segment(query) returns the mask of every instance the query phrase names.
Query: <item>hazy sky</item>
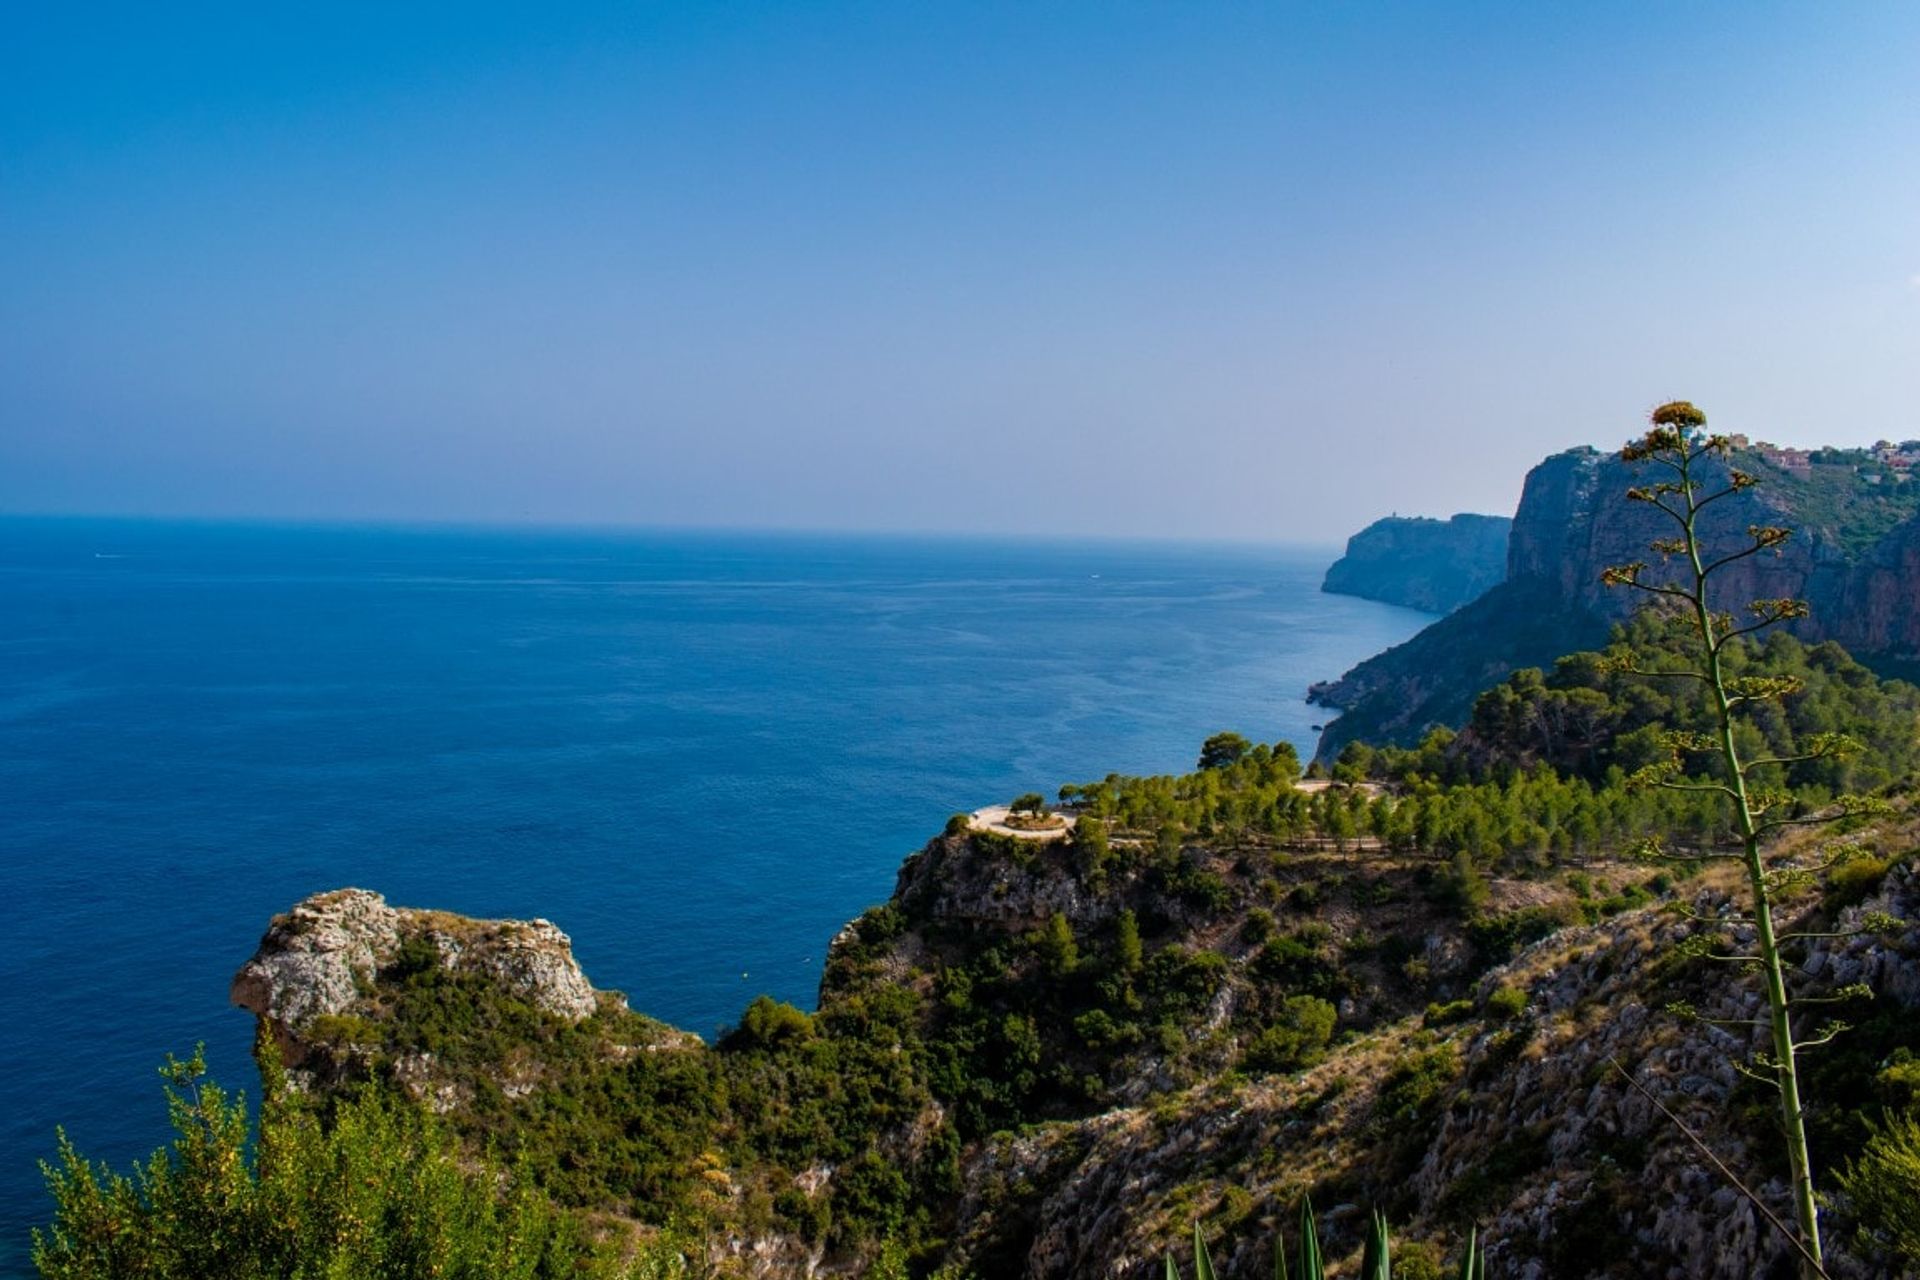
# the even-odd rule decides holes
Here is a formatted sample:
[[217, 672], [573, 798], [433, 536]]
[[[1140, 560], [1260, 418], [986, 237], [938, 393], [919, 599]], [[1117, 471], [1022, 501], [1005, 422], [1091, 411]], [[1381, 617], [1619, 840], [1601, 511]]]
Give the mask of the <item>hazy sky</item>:
[[1526, 468], [1550, 450], [1623, 439], [1651, 403], [1686, 395], [1722, 426], [1793, 443], [1920, 436], [1920, 4], [920, 4], [543, 5], [13, 5], [0, 42], [0, 510], [756, 525], [1335, 539], [1384, 512], [1510, 511]]

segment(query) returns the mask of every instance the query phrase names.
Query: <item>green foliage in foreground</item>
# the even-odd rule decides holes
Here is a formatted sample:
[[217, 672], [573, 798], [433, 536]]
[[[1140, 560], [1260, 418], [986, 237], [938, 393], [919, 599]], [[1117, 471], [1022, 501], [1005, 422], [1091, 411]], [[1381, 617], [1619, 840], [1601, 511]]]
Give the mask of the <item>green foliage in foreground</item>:
[[1920, 1206], [1920, 1113], [1889, 1117], [1883, 1126], [1876, 1129], [1859, 1158], [1849, 1163], [1839, 1180], [1863, 1226], [1881, 1238], [1900, 1261], [1911, 1269], [1920, 1269], [1920, 1220], [1914, 1210]]
[[170, 1059], [162, 1074], [175, 1140], [127, 1177], [84, 1160], [62, 1136], [59, 1165], [42, 1165], [58, 1209], [50, 1229], [35, 1232], [34, 1263], [46, 1280], [292, 1280], [434, 1276], [458, 1280], [533, 1280], [674, 1274], [669, 1257], [618, 1262], [589, 1239], [579, 1218], [555, 1207], [523, 1174], [463, 1156], [453, 1135], [416, 1107], [377, 1095], [344, 1102], [325, 1125], [315, 1110], [281, 1092], [266, 1104], [251, 1153], [246, 1104], [208, 1081], [198, 1051], [187, 1061]]

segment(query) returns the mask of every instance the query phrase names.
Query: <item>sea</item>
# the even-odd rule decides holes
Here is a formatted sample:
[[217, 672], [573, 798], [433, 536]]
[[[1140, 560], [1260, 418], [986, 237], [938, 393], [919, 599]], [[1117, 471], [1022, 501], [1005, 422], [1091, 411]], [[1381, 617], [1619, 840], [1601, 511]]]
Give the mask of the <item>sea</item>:
[[890, 895], [898, 866], [955, 812], [1106, 775], [1191, 769], [1203, 737], [1226, 728], [1311, 752], [1320, 718], [1304, 689], [1417, 632], [1428, 615], [1317, 590], [1336, 547], [569, 529], [326, 526], [0, 518], [0, 852], [5, 925], [0, 954], [0, 1275], [28, 1275], [28, 1230], [52, 1211], [36, 1162], [53, 1155], [60, 1126], [84, 1153], [123, 1168], [168, 1139], [157, 1067], [203, 1043], [215, 1077], [254, 1094], [249, 1015], [228, 1005], [228, 984], [273, 915], [311, 893], [351, 884], [384, 892], [392, 903], [557, 922], [595, 985], [626, 992], [634, 1008], [710, 1037], [761, 992], [811, 1009], [827, 943], [845, 921]]

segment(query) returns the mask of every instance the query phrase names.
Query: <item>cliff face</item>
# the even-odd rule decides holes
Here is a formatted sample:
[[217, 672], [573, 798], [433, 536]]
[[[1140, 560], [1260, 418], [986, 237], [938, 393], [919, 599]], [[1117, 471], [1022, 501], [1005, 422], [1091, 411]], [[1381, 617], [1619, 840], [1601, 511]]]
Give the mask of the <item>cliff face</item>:
[[1483, 593], [1505, 577], [1510, 520], [1504, 517], [1460, 513], [1445, 521], [1428, 518], [1391, 517], [1380, 519], [1349, 539], [1344, 556], [1328, 568], [1322, 591], [1351, 595], [1445, 615]]
[[[1528, 474], [1507, 551], [1509, 579], [1543, 584], [1557, 601], [1609, 619], [1622, 619], [1643, 602], [1639, 593], [1605, 587], [1600, 577], [1613, 564], [1656, 559], [1647, 547], [1653, 539], [1673, 536], [1673, 524], [1661, 513], [1624, 497], [1630, 487], [1651, 482], [1644, 468], [1630, 467], [1614, 456], [1583, 448], [1546, 459]], [[1796, 525], [1795, 536], [1780, 550], [1731, 565], [1715, 581], [1721, 600], [1730, 603], [1784, 595], [1810, 599], [1831, 594], [1849, 567], [1830, 530], [1800, 521], [1782, 489], [1763, 484], [1715, 504], [1702, 515], [1701, 526], [1708, 546], [1737, 547], [1751, 525]], [[1817, 606], [1813, 625], [1800, 633], [1803, 639], [1825, 639], [1829, 629], [1844, 622], [1836, 610]], [[1724, 468], [1710, 469], [1708, 483], [1716, 487], [1726, 477]], [[1647, 580], [1661, 578], [1657, 565]]]
[[1880, 541], [1864, 559], [1849, 570], [1836, 600], [1831, 599], [1826, 611], [1834, 639], [1863, 654], [1877, 655], [1903, 675], [1912, 672], [1920, 660], [1920, 517], [1902, 524]]
[[[1602, 585], [1601, 574], [1609, 565], [1655, 559], [1647, 544], [1674, 532], [1666, 516], [1624, 497], [1629, 487], [1649, 482], [1645, 470], [1584, 447], [1547, 458], [1528, 474], [1509, 536], [1505, 583], [1404, 643], [1309, 691], [1312, 700], [1346, 713], [1328, 726], [1318, 752], [1326, 760], [1352, 739], [1412, 743], [1432, 724], [1460, 724], [1477, 692], [1520, 666], [1547, 666], [1567, 652], [1604, 644], [1609, 626], [1645, 603], [1642, 593]], [[1886, 674], [1911, 674], [1920, 663], [1920, 516], [1897, 518], [1912, 506], [1895, 502], [1836, 463], [1807, 483], [1762, 471], [1762, 484], [1709, 507], [1700, 523], [1710, 546], [1739, 547], [1752, 525], [1785, 525], [1796, 531], [1784, 548], [1733, 564], [1715, 579], [1716, 600], [1732, 612], [1754, 599], [1790, 597], [1808, 600], [1814, 612], [1791, 629], [1809, 643], [1832, 639]], [[1646, 580], [1659, 581], [1662, 568], [1656, 564]]]

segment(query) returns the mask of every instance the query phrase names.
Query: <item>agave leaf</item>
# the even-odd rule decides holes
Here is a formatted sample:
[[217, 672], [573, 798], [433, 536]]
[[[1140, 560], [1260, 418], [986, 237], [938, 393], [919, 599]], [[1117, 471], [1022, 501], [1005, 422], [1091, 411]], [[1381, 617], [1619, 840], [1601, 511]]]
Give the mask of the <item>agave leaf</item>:
[[1168, 1253], [1165, 1258], [1165, 1271], [1164, 1280], [1182, 1280], [1172, 1255]]
[[1470, 1228], [1470, 1232], [1458, 1274], [1458, 1280], [1485, 1280], [1485, 1261], [1478, 1244], [1477, 1235], [1477, 1227]]
[[1360, 1272], [1360, 1280], [1391, 1280], [1390, 1254], [1387, 1223], [1383, 1214], [1376, 1207], [1371, 1214], [1366, 1235]]
[[1287, 1265], [1285, 1260], [1284, 1237], [1283, 1232], [1276, 1228], [1273, 1244], [1274, 1268], [1274, 1280], [1289, 1280]]
[[1301, 1234], [1298, 1256], [1299, 1280], [1324, 1280], [1324, 1272], [1316, 1225], [1310, 1198], [1303, 1198], [1301, 1206]]
[[1216, 1280], [1208, 1251], [1198, 1223], [1193, 1226], [1193, 1237], [1196, 1273], [1195, 1280]]

